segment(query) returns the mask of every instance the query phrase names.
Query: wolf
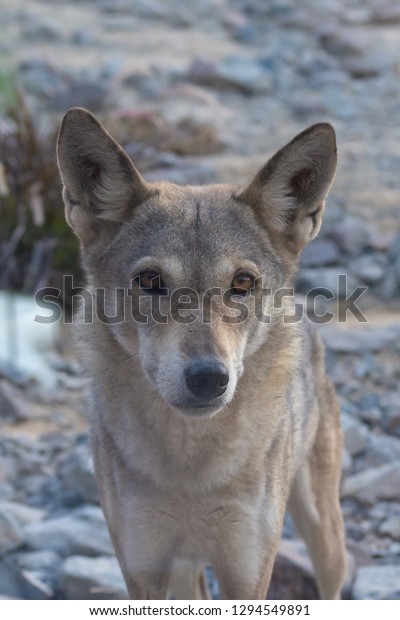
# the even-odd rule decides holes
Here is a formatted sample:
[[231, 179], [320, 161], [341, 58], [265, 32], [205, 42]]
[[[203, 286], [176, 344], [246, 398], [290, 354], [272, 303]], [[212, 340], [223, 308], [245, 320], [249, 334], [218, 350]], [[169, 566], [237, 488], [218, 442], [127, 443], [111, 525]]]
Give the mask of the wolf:
[[[340, 599], [346, 568], [344, 528], [339, 499], [342, 441], [338, 401], [325, 369], [323, 344], [307, 318], [292, 313], [291, 289], [302, 249], [319, 231], [326, 198], [336, 172], [336, 135], [330, 123], [318, 123], [305, 130], [270, 158], [247, 185], [182, 186], [167, 182], [146, 182], [122, 148], [90, 112], [75, 107], [65, 114], [59, 134], [57, 152], [67, 221], [79, 239], [88, 286], [96, 312], [90, 321], [82, 309], [76, 328], [83, 368], [89, 382], [89, 421], [95, 470], [103, 511], [131, 599], [166, 599], [171, 592], [178, 599], [208, 598], [203, 567], [213, 566], [223, 599], [265, 599], [281, 535], [285, 510], [289, 510], [310, 554], [320, 595], [324, 599]], [[113, 313], [122, 290], [119, 313]]]

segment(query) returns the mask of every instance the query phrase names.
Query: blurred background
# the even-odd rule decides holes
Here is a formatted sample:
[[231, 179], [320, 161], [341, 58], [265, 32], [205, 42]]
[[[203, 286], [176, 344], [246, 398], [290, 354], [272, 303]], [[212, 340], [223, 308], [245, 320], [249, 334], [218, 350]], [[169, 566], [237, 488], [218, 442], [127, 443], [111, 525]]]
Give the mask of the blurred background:
[[[74, 274], [76, 286], [83, 282], [76, 241], [64, 220], [60, 181], [55, 162], [55, 139], [61, 119], [67, 108], [78, 104], [94, 112], [126, 150], [145, 177], [192, 184], [219, 181], [246, 183], [273, 152], [310, 124], [329, 120], [337, 130], [339, 165], [320, 236], [305, 250], [297, 282], [299, 296], [316, 287], [327, 287], [337, 294], [343, 308], [345, 292], [338, 290], [337, 274], [348, 274], [348, 296], [356, 286], [368, 287], [358, 302], [368, 322], [360, 324], [350, 313], [345, 323], [334, 322], [320, 328], [327, 347], [327, 364], [340, 396], [346, 448], [343, 463], [342, 497], [351, 567], [345, 596], [357, 599], [400, 598], [400, 74], [400, 4], [395, 0], [192, 0], [29, 0], [0, 0], [0, 82], [0, 598], [125, 598], [125, 589], [101, 512], [90, 459], [82, 395], [84, 383], [72, 350], [68, 324], [36, 324], [34, 294], [41, 287], [61, 287], [63, 274]], [[316, 594], [309, 561], [288, 517], [268, 598], [314, 598]], [[72, 300], [65, 294], [60, 300], [67, 314]], [[210, 571], [210, 585], [216, 598], [219, 591]]]

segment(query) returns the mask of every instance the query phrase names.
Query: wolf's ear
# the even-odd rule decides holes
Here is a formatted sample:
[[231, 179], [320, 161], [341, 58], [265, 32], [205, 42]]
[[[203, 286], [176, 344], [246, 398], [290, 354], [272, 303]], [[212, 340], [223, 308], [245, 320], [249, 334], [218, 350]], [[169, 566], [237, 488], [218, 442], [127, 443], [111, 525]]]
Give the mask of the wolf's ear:
[[150, 194], [149, 188], [126, 154], [90, 112], [81, 108], [71, 108], [64, 117], [59, 134], [57, 148], [58, 164], [64, 186], [63, 193], [67, 221], [83, 244], [87, 244], [96, 239], [101, 231], [114, 226], [125, 219], [132, 207], [146, 199]]
[[284, 236], [289, 246], [297, 253], [305, 244], [316, 236], [320, 228], [325, 198], [330, 188], [335, 174], [337, 161], [335, 133], [333, 127], [327, 123], [321, 123], [312, 126], [301, 133], [272, 157], [237, 198], [254, 208], [268, 228]]

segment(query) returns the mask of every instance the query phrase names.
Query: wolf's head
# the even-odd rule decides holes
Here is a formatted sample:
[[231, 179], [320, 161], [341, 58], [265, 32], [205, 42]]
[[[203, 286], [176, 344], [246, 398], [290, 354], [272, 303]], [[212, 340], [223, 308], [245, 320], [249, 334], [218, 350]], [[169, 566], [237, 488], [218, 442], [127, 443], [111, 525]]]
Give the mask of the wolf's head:
[[268, 341], [268, 329], [282, 312], [282, 303], [276, 303], [276, 292], [291, 284], [301, 250], [319, 231], [326, 196], [336, 170], [336, 147], [334, 130], [328, 123], [317, 124], [304, 131], [273, 156], [246, 187], [218, 185], [196, 187], [146, 182], [122, 149], [87, 110], [73, 108], [64, 117], [58, 141], [58, 161], [64, 186], [63, 195], [68, 222], [80, 240], [83, 259], [91, 287], [96, 296], [99, 315], [120, 345], [131, 355], [139, 355], [145, 374], [167, 403], [182, 413], [195, 415], [215, 413], [232, 399], [247, 358]]

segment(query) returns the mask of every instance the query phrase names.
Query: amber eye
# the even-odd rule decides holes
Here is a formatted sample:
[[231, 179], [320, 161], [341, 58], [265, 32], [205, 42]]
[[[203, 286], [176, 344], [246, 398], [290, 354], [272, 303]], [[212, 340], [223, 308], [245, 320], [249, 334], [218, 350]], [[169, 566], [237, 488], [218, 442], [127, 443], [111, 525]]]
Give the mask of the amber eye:
[[233, 294], [245, 296], [245, 295], [249, 294], [254, 287], [255, 279], [251, 274], [245, 273], [238, 273], [233, 279], [231, 286], [233, 290]]
[[138, 274], [135, 279], [139, 285], [140, 289], [145, 289], [152, 293], [159, 294], [165, 294], [165, 288], [159, 272], [152, 270], [146, 270]]

